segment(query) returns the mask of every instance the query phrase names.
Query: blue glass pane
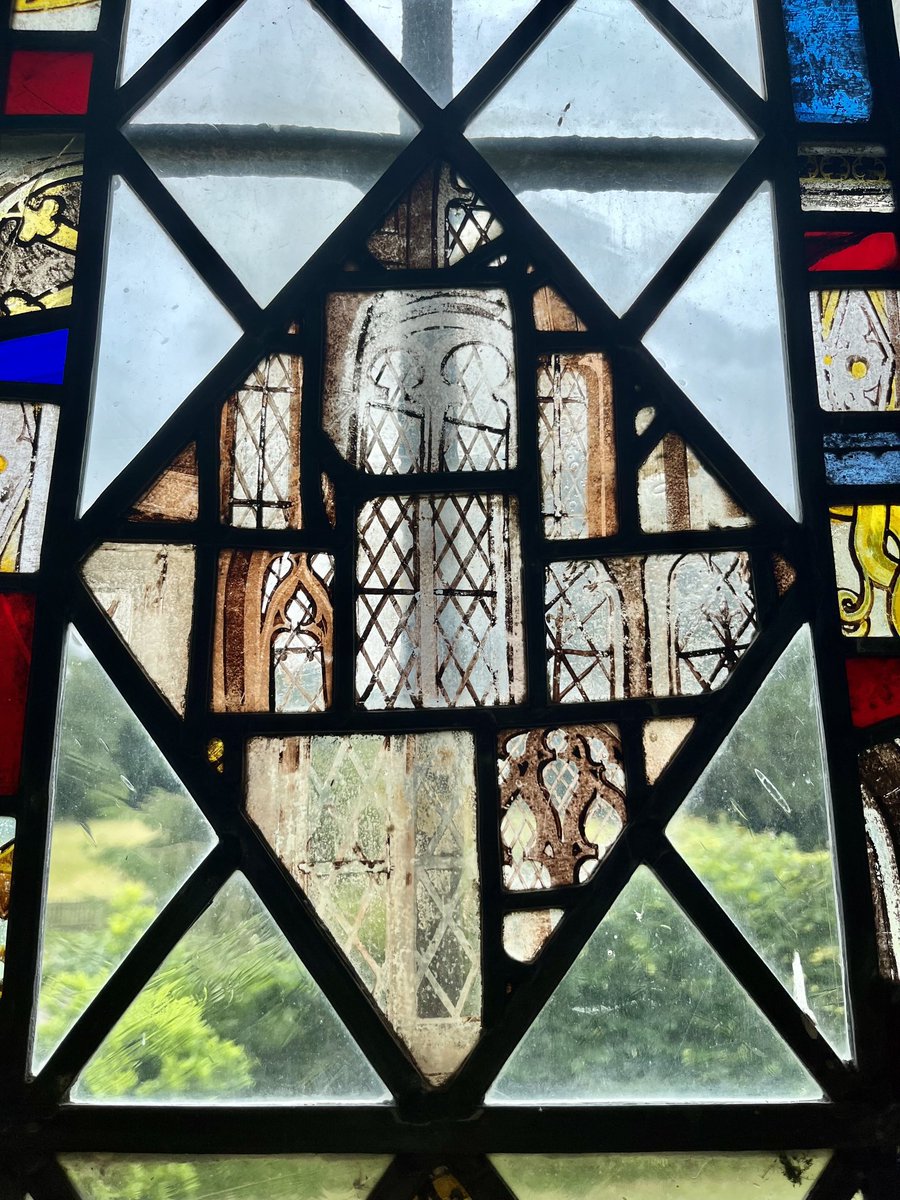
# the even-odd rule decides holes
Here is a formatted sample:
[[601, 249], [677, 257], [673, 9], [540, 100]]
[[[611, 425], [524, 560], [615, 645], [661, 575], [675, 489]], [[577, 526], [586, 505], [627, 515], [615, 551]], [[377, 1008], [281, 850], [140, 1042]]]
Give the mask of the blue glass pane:
[[0, 380], [8, 382], [59, 384], [63, 382], [68, 336], [68, 329], [11, 339], [0, 343]]
[[872, 95], [857, 0], [784, 0], [795, 114], [799, 121], [833, 123], [865, 121], [872, 113]]
[[828, 481], [833, 484], [871, 485], [900, 483], [900, 435], [893, 433], [852, 433], [848, 434], [830, 434], [825, 437], [825, 462]]

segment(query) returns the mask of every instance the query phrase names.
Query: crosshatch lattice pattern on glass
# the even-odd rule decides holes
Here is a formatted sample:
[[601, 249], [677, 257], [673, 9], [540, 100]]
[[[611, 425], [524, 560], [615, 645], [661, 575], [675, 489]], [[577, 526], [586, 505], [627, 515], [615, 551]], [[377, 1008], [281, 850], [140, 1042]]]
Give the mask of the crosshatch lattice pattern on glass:
[[[154, 24], [142, 2], [17, 3], [4, 70], [42, 74], [13, 53], [78, 48], [94, 55], [88, 116], [7, 117], [0, 159], [4, 197], [3, 373], [0, 580], [11, 752], [4, 750], [0, 917], [12, 916], [1, 1026], [9, 1052], [4, 1107], [32, 1199], [129, 1183], [125, 1164], [46, 1160], [34, 1129], [71, 1154], [106, 1148], [173, 1154], [185, 1102], [204, 1110], [177, 1145], [198, 1152], [422, 1151], [426, 1156], [355, 1160], [357, 1188], [397, 1197], [531, 1194], [515, 1164], [474, 1153], [699, 1148], [835, 1146], [815, 1195], [882, 1194], [889, 1136], [864, 1160], [890, 1099], [886, 990], [898, 975], [896, 716], [889, 675], [900, 593], [892, 467], [896, 343], [893, 170], [899, 134], [882, 97], [900, 76], [888, 5], [833, 4], [847, 48], [842, 56], [823, 4], [757, 4], [766, 86], [754, 53], [756, 17], [728, 32], [711, 5], [644, 0], [523, 3], [476, 28], [475, 5], [402, 6], [408, 42], [364, 0], [208, 2]], [[646, 74], [602, 70], [623, 37]], [[811, 1154], [781, 1164], [808, 1188], [825, 1162]], [[434, 47], [451, 38], [452, 55], [412, 50], [417, 20]], [[666, 1101], [704, 1120], [672, 1132]], [[534, 1164], [535, 1179], [563, 1179], [563, 1167]], [[57, 339], [35, 368], [32, 339]], [[830, 48], [810, 67], [810, 37]]]

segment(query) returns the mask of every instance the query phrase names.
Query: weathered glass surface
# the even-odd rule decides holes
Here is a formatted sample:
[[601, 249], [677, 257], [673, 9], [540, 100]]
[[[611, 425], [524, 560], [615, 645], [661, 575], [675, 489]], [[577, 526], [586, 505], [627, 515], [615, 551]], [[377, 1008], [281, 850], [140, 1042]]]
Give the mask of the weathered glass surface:
[[877, 933], [879, 966], [881, 974], [893, 983], [900, 983], [900, 741], [895, 739], [878, 744], [861, 752], [859, 756], [859, 771], [865, 818], [868, 855]]
[[779, 283], [776, 262], [771, 192], [765, 184], [725, 231], [644, 337], [645, 344], [695, 405], [791, 515], [798, 516], [792, 431], [784, 354]]
[[5, 137], [0, 159], [0, 318], [68, 306], [71, 302], [80, 209], [83, 162], [79, 140], [54, 137]]
[[796, 569], [784, 556], [777, 552], [772, 552], [769, 557], [777, 593], [781, 596], [785, 595], [796, 581], [797, 575]]
[[335, 564], [330, 554], [263, 550], [228, 550], [220, 553], [214, 629], [212, 706], [214, 711], [281, 712], [320, 712], [331, 705], [333, 661], [333, 622], [331, 588]]
[[34, 594], [0, 592], [0, 795], [9, 795], [18, 790], [31, 661], [31, 653], [35, 606]]
[[900, 714], [900, 660], [893, 658], [866, 657], [847, 659], [846, 668], [852, 721], [855, 726], [864, 728]]
[[839, 124], [864, 121], [871, 115], [873, 99], [857, 0], [783, 0], [795, 114], [799, 121]]
[[656, 409], [650, 405], [639, 409], [634, 418], [635, 432], [640, 436], [644, 434], [652, 423], [656, 416]]
[[56, 438], [59, 410], [55, 405], [0, 402], [0, 572], [33, 572], [39, 568], [44, 524]]
[[509, 497], [477, 494], [441, 496], [392, 496], [370, 501], [361, 509], [358, 520], [356, 628], [357, 632], [356, 692], [366, 708], [447, 707], [504, 704], [522, 699], [524, 692], [524, 652], [521, 616], [521, 573], [517, 502]]
[[864, 144], [834, 144], [826, 145], [804, 144], [798, 148], [799, 160], [801, 207], [804, 211], [868, 212], [889, 213], [895, 210], [893, 183], [888, 173], [885, 147]]
[[881, 505], [848, 505], [830, 507], [832, 540], [840, 617], [843, 635], [850, 637], [900, 636], [900, 541], [900, 507]]
[[559, 354], [540, 357], [537, 370], [538, 438], [541, 461], [542, 507], [545, 536], [555, 538], [603, 537], [616, 532], [616, 469], [611, 371], [605, 356], [597, 353]]
[[804, 248], [809, 271], [851, 270], [859, 271], [896, 270], [900, 264], [900, 246], [893, 232], [844, 231], [807, 231], [804, 235]]
[[670, 532], [745, 527], [754, 522], [722, 485], [702, 464], [693, 451], [678, 434], [670, 432], [659, 441], [638, 470], [638, 503], [641, 528], [647, 532]]
[[199, 508], [198, 464], [195, 444], [193, 442], [176, 456], [133, 507], [129, 514], [129, 520], [147, 522], [161, 521], [172, 522], [191, 522], [197, 519]]
[[388, 1092], [243, 875], [234, 874], [114, 1026], [77, 1079], [71, 1097], [77, 1101], [117, 1100], [135, 1103], [194, 1101], [283, 1101], [375, 1103], [388, 1099]]
[[695, 718], [660, 718], [644, 722], [642, 736], [645, 765], [645, 772], [648, 783], [655, 784], [691, 733], [695, 724]]
[[676, 0], [676, 6], [695, 27], [757, 92], [764, 94], [758, 25], [755, 0], [739, 0], [738, 4], [717, 0]]
[[517, 911], [503, 915], [502, 940], [505, 953], [514, 960], [527, 963], [533, 961], [539, 954], [563, 917], [563, 909], [544, 909], [533, 911]]
[[455, 265], [474, 251], [488, 244], [503, 232], [502, 226], [491, 211], [460, 176], [446, 163], [437, 163], [422, 174], [385, 218], [382, 226], [371, 235], [367, 244], [369, 251], [385, 266], [394, 269], [436, 268]]
[[62, 4], [57, 0], [12, 0], [11, 23], [12, 28], [26, 30], [72, 31], [96, 29], [98, 23], [101, 5], [101, 0], [70, 0]]
[[68, 330], [56, 330], [51, 332], [10, 339], [0, 343], [0, 381], [59, 385], [63, 382], [68, 341]]
[[545, 580], [548, 676], [552, 701], [568, 703], [644, 696], [693, 695], [722, 687], [758, 630], [747, 554], [729, 551], [569, 561], [550, 564]]
[[350, 0], [351, 5], [379, 38], [437, 103], [445, 105], [464, 87], [534, 5], [535, 0], [503, 0], [499, 4], [489, 0], [450, 0], [440, 3], [417, 0], [413, 3], [386, 3], [382, 0]]
[[828, 1150], [765, 1153], [616, 1155], [491, 1155], [491, 1160], [519, 1200], [558, 1200], [562, 1196], [577, 1196], [587, 1200], [664, 1200], [672, 1196], [701, 1197], [705, 1200], [804, 1200], [829, 1159]]
[[585, 332], [586, 324], [554, 287], [546, 285], [535, 291], [533, 299], [533, 316], [535, 328], [541, 331], [572, 332]]
[[506, 293], [499, 289], [434, 289], [367, 293], [339, 293], [327, 298], [327, 357], [323, 422], [326, 431], [343, 457], [369, 474], [400, 474], [439, 471], [499, 470], [516, 466], [517, 439], [512, 315]]
[[302, 358], [289, 354], [273, 354], [262, 360], [238, 390], [227, 400], [222, 409], [220, 443], [220, 509], [222, 522], [242, 528], [275, 529], [299, 529], [302, 525], [300, 483], [300, 419], [303, 372]]
[[481, 943], [475, 813], [474, 745], [470, 734], [445, 732], [399, 735], [350, 735], [251, 739], [247, 751], [247, 811], [311, 903], [430, 1083], [438, 1084], [454, 1073], [479, 1039], [481, 1016]]
[[807, 626], [797, 633], [720, 746], [666, 831], [671, 841], [793, 996], [844, 1058], [851, 1056], [843, 974], [843, 950], [839, 923], [830, 824], [830, 797], [811, 635]]
[[870, 486], [878, 484], [887, 485], [900, 482], [900, 434], [889, 432], [867, 433], [826, 433], [824, 440], [824, 458], [827, 481], [832, 484]]
[[237, 339], [241, 330], [122, 179], [113, 179], [101, 309], [102, 319], [93, 388], [93, 404], [86, 466], [82, 484], [81, 505], [83, 512], [163, 424]]
[[156, 0], [129, 0], [126, 12], [119, 76], [120, 83], [128, 79], [202, 4], [203, 0], [167, 0], [163, 6]]
[[327, 1155], [285, 1155], [255, 1156], [199, 1155], [191, 1157], [138, 1156], [115, 1154], [62, 1154], [59, 1159], [84, 1200], [184, 1200], [298, 1200], [365, 1200], [390, 1161], [390, 1157]]
[[9, 60], [4, 112], [9, 115], [80, 115], [86, 113], [93, 65], [93, 54], [88, 51], [19, 49], [12, 52]]
[[896, 374], [898, 353], [900, 349], [900, 294], [894, 290], [832, 290], [810, 293], [810, 300], [819, 403], [824, 410], [836, 412], [857, 412], [890, 411], [896, 407]]
[[[643, 290], [752, 149], [755, 136], [630, 0], [577, 0], [468, 126], [468, 135], [528, 210], [616, 312], [623, 313]], [[643, 86], [652, 77], [653, 88]]]
[[5, 954], [14, 859], [16, 822], [14, 818], [0, 816], [0, 994], [2, 994], [2, 986], [4, 975]]
[[498, 738], [498, 775], [500, 787], [500, 824], [504, 886], [511, 890], [544, 889], [581, 882], [591, 875], [621, 831], [627, 818], [621, 742], [616, 728], [605, 724], [502, 732]]
[[92, 553], [82, 565], [82, 575], [95, 600], [114, 626], [141, 668], [180, 715], [185, 711], [189, 661], [188, 649], [192, 633], [195, 551], [193, 546], [140, 543], [106, 542]]
[[212, 831], [177, 777], [78, 634], [69, 629], [53, 782], [49, 867], [43, 922], [43, 948], [32, 1068], [37, 1071], [157, 915], [216, 842]]
[[489, 1104], [553, 1104], [625, 1101], [793, 1100], [821, 1098], [821, 1090], [647, 868], [639, 867], [506, 1063], [486, 1098]]

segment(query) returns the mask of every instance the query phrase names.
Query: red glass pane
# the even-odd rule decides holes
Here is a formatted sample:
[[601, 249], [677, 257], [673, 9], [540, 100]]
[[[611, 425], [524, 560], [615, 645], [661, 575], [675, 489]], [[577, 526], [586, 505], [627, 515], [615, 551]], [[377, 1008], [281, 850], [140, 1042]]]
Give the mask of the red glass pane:
[[93, 59], [93, 54], [85, 52], [51, 52], [21, 50], [13, 52], [10, 62], [5, 109], [6, 114], [82, 114], [86, 112]]
[[858, 727], [865, 727], [900, 714], [900, 658], [876, 658], [863, 657], [847, 660], [847, 674], [853, 724]]
[[34, 595], [0, 592], [0, 794], [9, 795], [18, 788], [30, 664], [34, 614]]
[[808, 269], [812, 271], [835, 270], [876, 270], [897, 269], [900, 265], [900, 249], [895, 234], [888, 232], [869, 233], [851, 232], [806, 232], [805, 245]]

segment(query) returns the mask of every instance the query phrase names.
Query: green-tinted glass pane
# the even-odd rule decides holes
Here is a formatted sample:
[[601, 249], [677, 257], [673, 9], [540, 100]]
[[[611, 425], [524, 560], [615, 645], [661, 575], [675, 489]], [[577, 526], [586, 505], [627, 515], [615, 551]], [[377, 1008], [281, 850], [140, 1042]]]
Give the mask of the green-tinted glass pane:
[[86, 1067], [73, 1089], [73, 1099], [159, 1102], [211, 1098], [218, 1101], [315, 1100], [339, 1099], [346, 1102], [379, 1102], [389, 1094], [244, 877], [238, 873], [227, 882], [212, 905], [176, 947], [115, 1026]]
[[314, 1156], [200, 1156], [188, 1158], [99, 1154], [63, 1156], [61, 1161], [84, 1200], [364, 1200], [390, 1161], [388, 1157]]
[[837, 911], [830, 828], [828, 783], [822, 741], [818, 694], [809, 628], [798, 632], [731, 731], [667, 829], [672, 842], [803, 1008], [809, 1010], [838, 1052], [849, 1058], [850, 1048], [845, 1006], [841, 939]]
[[177, 777], [78, 634], [70, 629], [58, 731], [49, 866], [43, 934], [43, 953], [33, 1065], [37, 1070], [154, 919], [215, 843], [212, 831]]
[[673, 1197], [708, 1200], [802, 1200], [823, 1169], [829, 1155], [825, 1151], [761, 1154], [697, 1155], [693, 1154], [647, 1155], [493, 1155], [492, 1162], [516, 1194], [517, 1200], [559, 1200], [562, 1196], [593, 1200], [669, 1200]]
[[623, 1100], [698, 1101], [717, 1099], [820, 1099], [819, 1088], [647, 868], [638, 869], [508, 1061], [487, 1097], [490, 1103], [586, 1102]]

